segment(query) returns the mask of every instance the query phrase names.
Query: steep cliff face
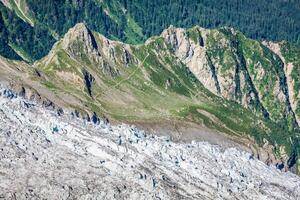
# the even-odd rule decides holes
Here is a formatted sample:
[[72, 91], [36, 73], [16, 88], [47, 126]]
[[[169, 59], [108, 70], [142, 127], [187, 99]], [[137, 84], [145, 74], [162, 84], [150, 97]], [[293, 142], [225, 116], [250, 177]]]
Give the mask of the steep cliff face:
[[233, 101], [237, 102], [245, 107], [262, 114], [263, 117], [278, 121], [288, 119], [291, 127], [297, 124], [297, 118], [296, 109], [295, 100], [291, 99], [291, 93], [292, 81], [284, 64], [283, 58], [280, 54], [270, 50], [261, 43], [247, 38], [241, 33], [232, 29], [226, 28], [210, 30], [204, 29], [197, 27], [187, 30], [173, 27], [166, 29], [161, 35], [164, 39], [171, 47], [176, 55], [195, 75], [202, 84], [214, 94]]
[[284, 69], [288, 86], [288, 92], [292, 109], [296, 115], [296, 118], [299, 125], [300, 122], [300, 105], [299, 101], [300, 97], [300, 84], [299, 80], [300, 72], [300, 52], [299, 48], [285, 42], [277, 43], [267, 42], [269, 43], [265, 43], [268, 48], [269, 48], [278, 55], [280, 56], [284, 63]]
[[62, 40], [61, 45], [62, 49], [68, 52], [68, 54], [74, 58], [75, 60], [79, 60], [87, 65], [96, 65], [95, 67], [99, 69], [104, 73], [113, 76], [118, 75], [119, 71], [117, 66], [127, 66], [130, 64], [137, 62], [131, 59], [131, 51], [129, 45], [122, 44], [122, 43], [110, 40], [96, 33], [95, 32], [95, 36], [83, 23], [79, 23], [74, 27], [69, 30]]
[[[26, 86], [55, 104], [73, 109], [81, 113], [93, 113], [85, 118], [91, 118], [94, 112], [99, 116], [104, 115], [114, 120], [135, 123], [175, 124], [180, 123], [186, 125], [190, 123], [239, 138], [244, 138], [252, 144], [256, 143], [261, 147], [266, 146], [261, 150], [257, 150], [257, 157], [261, 156], [266, 162], [283, 165], [285, 169], [293, 168], [297, 161], [299, 152], [297, 134], [297, 118], [299, 114], [297, 100], [295, 93], [299, 95], [297, 74], [293, 68], [292, 72], [288, 75], [287, 65], [297, 65], [297, 50], [286, 46], [285, 52], [280, 55], [266, 45], [247, 38], [239, 32], [228, 28], [210, 30], [197, 27], [190, 29], [182, 29], [171, 27], [163, 32], [160, 36], [150, 38], [144, 45], [130, 45], [108, 39], [98, 33], [90, 31], [82, 22], [68, 31], [66, 35], [54, 45], [51, 51], [47, 56], [31, 65], [22, 62], [10, 61], [1, 57], [0, 76], [16, 85]], [[285, 49], [280, 45], [281, 52]]]
[[78, 59], [83, 59], [83, 56], [87, 56], [93, 62], [99, 62], [100, 58], [100, 54], [98, 51], [98, 46], [93, 35], [92, 35], [91, 31], [87, 29], [87, 28], [84, 24], [80, 23], [75, 26], [68, 31], [62, 40], [61, 45], [62, 48], [70, 53], [71, 56]]

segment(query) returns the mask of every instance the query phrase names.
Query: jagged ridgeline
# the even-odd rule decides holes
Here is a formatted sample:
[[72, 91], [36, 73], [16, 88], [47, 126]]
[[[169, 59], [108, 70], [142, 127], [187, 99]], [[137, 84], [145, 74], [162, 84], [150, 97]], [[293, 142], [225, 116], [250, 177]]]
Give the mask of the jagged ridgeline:
[[245, 0], [241, 2], [238, 0], [223, 1], [215, 0], [203, 0], [199, 1], [181, 0], [91, 0], [58, 0], [54, 1], [40, 0], [1, 0], [0, 5], [0, 55], [13, 59], [21, 59], [32, 62], [46, 56], [54, 43], [58, 40], [72, 27], [77, 23], [84, 21], [93, 31], [99, 32], [111, 39], [115, 39], [132, 44], [142, 43], [151, 36], [160, 34], [166, 28], [171, 24], [181, 27], [191, 27], [197, 25], [208, 28], [214, 28], [224, 26], [230, 26], [242, 31], [247, 36], [254, 39], [277, 41], [285, 40], [300, 45], [300, 39], [299, 31], [300, 27], [300, 15], [299, 8], [300, 4], [296, 1], [271, 0], [267, 1], [255, 0]]
[[183, 29], [172, 27], [165, 30], [161, 35], [148, 39], [145, 44], [137, 45], [131, 45], [116, 41], [110, 40], [98, 33], [90, 30], [81, 23], [70, 29], [62, 39], [56, 42], [49, 54], [45, 57], [31, 65], [23, 62], [9, 60], [1, 58], [0, 72], [1, 80], [6, 80], [12, 84], [22, 88], [22, 95], [25, 89], [28, 98], [34, 98], [38, 100], [46, 99], [60, 106], [76, 110], [82, 113], [95, 113], [99, 116], [104, 115], [115, 121], [145, 124], [191, 124], [198, 124], [219, 132], [226, 133], [232, 137], [247, 138], [262, 146], [270, 147], [275, 154], [276, 158], [266, 156], [265, 160], [296, 171], [299, 152], [299, 75], [299, 49], [287, 43], [262, 43], [245, 37], [242, 33], [229, 28], [215, 29], [205, 29], [198, 27]]

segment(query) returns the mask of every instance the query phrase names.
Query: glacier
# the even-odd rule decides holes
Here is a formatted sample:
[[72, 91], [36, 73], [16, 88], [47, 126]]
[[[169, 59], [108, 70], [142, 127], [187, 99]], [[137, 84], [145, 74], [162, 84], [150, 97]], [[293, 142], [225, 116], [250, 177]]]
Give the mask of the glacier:
[[12, 91], [1, 87], [0, 92], [0, 199], [300, 199], [300, 177], [292, 173], [279, 171], [275, 166], [269, 166], [253, 157], [251, 153], [235, 148], [227, 148], [202, 141], [182, 142], [173, 142], [168, 136], [159, 136], [147, 133], [131, 125], [124, 124], [114, 125], [108, 123], [101, 119], [90, 122], [77, 117], [70, 111], [66, 111], [62, 114], [46, 108], [39, 104], [19, 96]]

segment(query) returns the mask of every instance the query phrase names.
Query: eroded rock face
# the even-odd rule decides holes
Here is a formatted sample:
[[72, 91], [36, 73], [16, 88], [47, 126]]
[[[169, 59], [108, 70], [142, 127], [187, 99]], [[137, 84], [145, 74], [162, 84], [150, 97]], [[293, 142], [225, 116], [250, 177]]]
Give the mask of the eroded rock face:
[[[89, 198], [112, 199], [260, 199], [300, 199], [300, 181], [299, 177], [289, 172], [285, 173], [254, 158], [251, 154], [232, 148], [223, 148], [203, 142], [181, 143], [173, 143], [169, 138], [150, 135], [129, 125], [112, 126], [101, 120], [94, 123], [96, 115], [92, 117], [92, 123], [74, 117], [66, 112], [61, 116], [34, 103], [18, 97], [8, 99], [6, 95], [0, 95], [0, 180], [0, 196], [6, 199], [14, 198], [21, 199], [30, 198], [45, 199], [84, 199]], [[0, 93], [4, 94], [2, 88]], [[29, 102], [30, 106], [26, 106]]]
[[[291, 66], [288, 68], [283, 66], [282, 56], [276, 50], [272, 51], [265, 48], [263, 44], [248, 39], [240, 33], [230, 28], [216, 29], [209, 30], [198, 27], [187, 29], [176, 28], [171, 26], [161, 34], [167, 44], [171, 47], [178, 59], [184, 63], [204, 86], [213, 93], [226, 99], [235, 101], [246, 107], [261, 113], [266, 118], [270, 118], [276, 121], [290, 116], [295, 119], [295, 101], [289, 96], [293, 96], [290, 89], [293, 84], [288, 76], [288, 69], [291, 70]], [[276, 49], [274, 45], [268, 48]]]
[[83, 23], [79, 23], [67, 32], [62, 40], [61, 44], [62, 48], [66, 50], [70, 56], [77, 60], [92, 63], [98, 65], [99, 68], [104, 68], [104, 62], [101, 54], [100, 54], [98, 45], [95, 38], [89, 29]]
[[92, 33], [83, 23], [79, 23], [68, 31], [62, 40], [61, 44], [63, 49], [64, 49], [76, 60], [80, 60], [88, 65], [96, 65], [104, 74], [108, 74], [112, 76], [118, 75], [118, 66], [128, 67], [129, 64], [137, 64], [137, 60], [131, 55], [131, 51], [130, 46], [122, 43], [110, 40], [100, 34]]
[[100, 53], [98, 51], [98, 46], [96, 41], [93, 35], [89, 29], [82, 23], [79, 23], [68, 31], [64, 37], [62, 41], [62, 48], [68, 50], [75, 58], [83, 56], [82, 54], [87, 54], [97, 62], [99, 62], [100, 57]]
[[191, 71], [205, 87], [215, 94], [219, 94], [216, 86], [217, 84], [214, 79], [214, 75], [208, 63], [205, 47], [201, 46], [200, 44], [196, 44], [189, 39], [187, 33], [185, 29], [176, 28], [172, 26], [163, 32], [161, 36], [165, 39], [166, 43], [170, 44], [174, 51], [175, 55], [189, 67]]
[[[292, 76], [292, 72], [294, 69], [294, 64], [291, 62], [286, 61], [286, 60], [282, 54], [281, 49], [281, 44], [279, 43], [275, 43], [268, 41], [269, 42], [265, 41], [263, 43], [264, 45], [275, 53], [283, 60], [284, 64], [284, 70], [287, 82], [289, 99], [290, 105], [293, 112], [296, 113], [297, 107], [298, 107], [299, 103], [298, 98], [299, 100], [298, 93], [297, 95], [293, 89], [295, 86], [295, 81]], [[296, 114], [295, 115], [296, 119], [298, 124], [300, 124], [300, 117]]]
[[[246, 78], [244, 74], [239, 72], [237, 65], [241, 62], [237, 57], [235, 48], [230, 47], [230, 42], [226, 37], [221, 37], [219, 32], [215, 30], [208, 30], [197, 27], [192, 30], [193, 34], [184, 29], [170, 27], [163, 32], [162, 35], [166, 42], [171, 44], [177, 57], [186, 64], [202, 84], [213, 93], [228, 99], [240, 101], [237, 92], [241, 88], [248, 89], [245, 80]], [[231, 54], [229, 58], [223, 58], [213, 55], [212, 55], [216, 48], [217, 50], [224, 49], [229, 49]], [[221, 59], [233, 59], [227, 61], [229, 66], [225, 71], [223, 68], [226, 63], [221, 63]], [[211, 43], [210, 38], [219, 39], [214, 46]], [[235, 34], [231, 28], [232, 34]], [[243, 99], [247, 98], [245, 94]], [[248, 98], [252, 97], [250, 94]]]

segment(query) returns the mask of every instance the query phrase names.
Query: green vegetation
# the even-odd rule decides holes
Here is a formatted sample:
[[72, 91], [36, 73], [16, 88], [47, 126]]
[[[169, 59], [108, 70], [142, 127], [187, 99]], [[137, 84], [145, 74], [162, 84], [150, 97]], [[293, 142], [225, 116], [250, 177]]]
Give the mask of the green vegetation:
[[[35, 60], [39, 59], [47, 54], [55, 41], [53, 37], [48, 33], [47, 29], [42, 26], [37, 25], [34, 27], [22, 20], [15, 12], [10, 10], [1, 3], [0, 4], [0, 54], [8, 58], [15, 59], [22, 59], [17, 53], [22, 52], [21, 54], [25, 56], [27, 60]], [[16, 51], [13, 50], [16, 49]]]
[[[275, 41], [286, 40], [295, 44], [299, 45], [300, 37], [299, 33], [300, 25], [299, 3], [296, 1], [284, 1], [272, 0], [267, 2], [258, 0], [245, 0], [241, 2], [237, 0], [224, 1], [212, 0], [195, 1], [185, 0], [112, 0], [99, 1], [99, 0], [78, 1], [56, 0], [58, 1], [31, 0], [21, 1], [21, 5], [18, 7], [14, 0], [9, 0], [12, 10], [10, 10], [0, 3], [1, 18], [0, 19], [0, 55], [13, 59], [21, 59], [13, 49], [8, 47], [8, 44], [13, 44], [19, 50], [31, 56], [26, 60], [37, 60], [46, 55], [49, 51], [53, 44], [78, 22], [83, 22], [87, 24], [90, 29], [99, 32], [112, 39], [119, 40], [133, 44], [141, 43], [151, 36], [160, 34], [166, 28], [171, 25], [187, 28], [197, 25], [206, 28], [214, 28], [224, 26], [233, 27], [240, 30], [245, 33], [247, 37], [255, 39], [271, 40]], [[194, 41], [199, 43], [197, 33], [191, 32], [190, 36]]]
[[33, 26], [34, 25], [33, 21], [30, 16], [26, 13], [26, 2], [24, 1], [20, 1], [20, 8], [15, 1], [16, 0], [9, 0], [10, 5], [12, 8], [21, 19]]
[[[215, 95], [206, 89], [185, 64], [174, 55], [174, 49], [160, 36], [153, 37], [147, 44], [139, 44], [148, 36], [158, 33], [171, 24], [182, 26], [188, 26], [195, 23], [209, 27], [224, 25], [234, 26], [236, 22], [232, 19], [232, 24], [222, 24], [229, 19], [223, 15], [220, 20], [215, 17], [210, 18], [202, 14], [207, 12], [205, 8], [209, 7], [212, 13], [232, 7], [231, 3], [219, 7], [208, 2], [203, 4], [181, 0], [166, 4], [165, 0], [158, 2], [117, 0], [107, 1], [66, 1], [62, 0], [49, 2], [26, 0], [35, 23], [34, 28], [26, 23], [14, 12], [7, 9], [1, 3], [0, 30], [1, 54], [14, 59], [23, 59], [31, 62], [46, 55], [55, 40], [63, 36], [69, 28], [78, 22], [83, 22], [90, 28], [97, 44], [93, 49], [83, 41], [70, 38], [66, 41], [68, 48], [63, 49], [60, 41], [56, 43], [51, 54], [36, 62], [33, 66], [37, 73], [30, 73], [32, 80], [37, 81], [59, 98], [67, 97], [69, 106], [82, 111], [93, 111], [100, 115], [108, 116], [112, 119], [124, 121], [157, 121], [172, 120], [202, 124], [211, 129], [232, 135], [253, 138], [260, 146], [266, 140], [273, 145], [278, 154], [280, 146], [285, 146], [288, 155], [300, 155], [298, 134], [294, 113], [290, 110], [289, 103], [285, 98], [288, 93], [283, 61], [260, 42], [249, 38], [238, 31], [228, 28], [205, 30], [198, 27], [187, 29], [187, 35], [192, 45], [205, 46], [206, 69], [212, 74], [212, 83], [216, 86], [219, 96]], [[298, 94], [300, 86], [299, 78], [299, 50], [294, 44], [282, 43], [282, 53], [286, 61], [294, 64], [291, 74], [295, 84], [294, 92]], [[257, 28], [245, 33], [251, 37], [264, 39], [263, 35], [270, 32], [269, 28], [261, 32]], [[274, 30], [269, 38], [294, 40], [295, 33], [291, 38], [285, 36], [284, 31], [279, 33]], [[129, 42], [136, 45], [124, 45], [119, 42], [105, 41], [98, 31], [111, 38]], [[241, 17], [237, 26], [247, 30]], [[171, 7], [168, 12], [160, 10], [167, 5]], [[233, 11], [229, 16], [233, 17], [241, 14]], [[190, 9], [196, 15], [190, 16], [186, 9]], [[295, 113], [299, 116], [300, 110], [298, 105]], [[269, 18], [256, 20], [259, 25], [263, 19], [269, 21]], [[247, 20], [247, 26], [251, 22], [252, 18]], [[249, 16], [248, 9], [244, 17]], [[292, 31], [289, 26], [286, 30]]]
[[294, 95], [293, 97], [296, 101], [297, 106], [296, 111], [296, 113], [299, 117], [300, 115], [300, 70], [300, 48], [297, 48], [296, 46], [286, 42], [285, 42], [281, 44], [281, 52], [287, 64], [290, 63], [289, 67], [292, 67], [291, 73], [291, 77], [294, 84], [293, 91]]
[[59, 88], [56, 87], [53, 83], [49, 82], [45, 82], [43, 83], [49, 90], [53, 91], [57, 91]]
[[[278, 59], [273, 53], [258, 42], [247, 38], [238, 32], [236, 36], [228, 29], [217, 29], [209, 31], [206, 42], [208, 55], [216, 65], [219, 61], [221, 75], [225, 77], [238, 66], [243, 74], [249, 73], [249, 80], [245, 80], [249, 87], [240, 91], [241, 95], [250, 91], [254, 91], [256, 86], [261, 94], [263, 94], [263, 98], [254, 102], [256, 109], [246, 109], [238, 102], [219, 97], [209, 92], [183, 63], [179, 62], [170, 46], [160, 37], [155, 37], [148, 44], [131, 46], [130, 58], [136, 62], [131, 62], [127, 68], [121, 62], [124, 55], [123, 46], [119, 43], [113, 44], [114, 60], [102, 51], [102, 58], [107, 64], [106, 68], [91, 58], [84, 50], [82, 41], [70, 41], [70, 47], [77, 52], [78, 57], [71, 59], [68, 51], [62, 49], [59, 43], [55, 46], [54, 55], [51, 59], [47, 57], [37, 63], [37, 68], [47, 76], [52, 81], [43, 83], [47, 88], [56, 93], [63, 92], [81, 101], [81, 106], [70, 105], [82, 111], [87, 110], [94, 111], [100, 116], [105, 115], [115, 120], [141, 122], [173, 120], [202, 124], [211, 129], [231, 135], [253, 138], [259, 145], [263, 145], [265, 140], [274, 146], [277, 154], [280, 146], [285, 146], [287, 154], [299, 153], [299, 149], [294, 144], [299, 140], [295, 137], [297, 130], [295, 126], [290, 126], [294, 123], [294, 119], [290, 114], [286, 117], [278, 116], [277, 112], [284, 113], [284, 103], [278, 101], [273, 93], [264, 89], [267, 85], [264, 78], [268, 81], [280, 78], [282, 67]], [[88, 71], [96, 81], [92, 83], [91, 97], [86, 90], [83, 80], [82, 70]], [[196, 28], [188, 30], [189, 38], [195, 42], [201, 38], [201, 32]], [[259, 62], [264, 70], [272, 71], [272, 74], [263, 77], [261, 82], [257, 72], [258, 66], [253, 65]], [[261, 106], [266, 106], [272, 117], [268, 118], [261, 114]], [[103, 46], [103, 41], [98, 33], [93, 33], [98, 46]], [[109, 65], [118, 70], [118, 75], [113, 76], [104, 70], [110, 70]], [[75, 73], [81, 81], [74, 82], [70, 79]], [[57, 71], [66, 73], [63, 77], [57, 76]], [[242, 59], [252, 60], [246, 64]], [[255, 86], [249, 83], [250, 79], [254, 81]], [[270, 90], [275, 84], [269, 84]], [[271, 98], [275, 99], [269, 104]], [[276, 104], [278, 110], [274, 109]]]
[[146, 37], [157, 35], [171, 24], [180, 27], [188, 28], [197, 25], [206, 28], [214, 28], [224, 26], [228, 26], [240, 30], [249, 37], [255, 39], [266, 39], [274, 41], [285, 40], [295, 43], [299, 42], [300, 16], [300, 4], [296, 1], [283, 1], [273, 0], [269, 1], [253, 0], [228, 0], [224, 1], [214, 0], [204, 0], [200, 1], [182, 0], [119, 0], [130, 15], [143, 30]]

